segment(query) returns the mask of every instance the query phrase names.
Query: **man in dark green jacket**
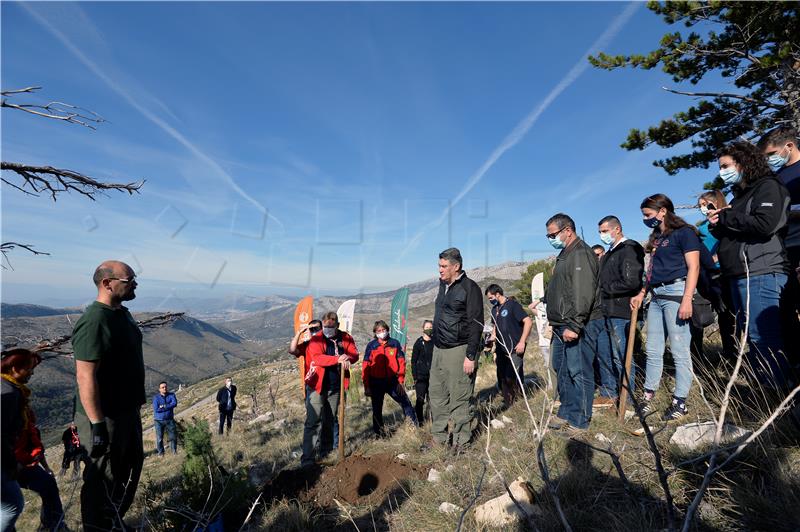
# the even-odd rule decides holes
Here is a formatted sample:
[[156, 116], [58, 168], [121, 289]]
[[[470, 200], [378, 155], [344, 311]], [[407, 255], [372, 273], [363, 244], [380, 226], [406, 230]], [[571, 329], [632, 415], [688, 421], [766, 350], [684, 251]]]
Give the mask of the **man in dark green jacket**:
[[574, 220], [565, 214], [559, 212], [547, 221], [547, 238], [553, 247], [560, 250], [552, 276], [545, 293], [548, 320], [553, 329], [551, 348], [553, 369], [557, 374], [557, 386], [561, 404], [557, 416], [550, 423], [551, 428], [565, 430], [572, 434], [587, 429], [591, 418], [594, 389], [594, 377], [593, 362], [595, 354], [592, 346], [596, 345], [598, 333], [585, 328], [589, 321], [603, 318], [600, 306], [595, 304], [597, 289], [598, 261], [591, 248], [576, 235]]

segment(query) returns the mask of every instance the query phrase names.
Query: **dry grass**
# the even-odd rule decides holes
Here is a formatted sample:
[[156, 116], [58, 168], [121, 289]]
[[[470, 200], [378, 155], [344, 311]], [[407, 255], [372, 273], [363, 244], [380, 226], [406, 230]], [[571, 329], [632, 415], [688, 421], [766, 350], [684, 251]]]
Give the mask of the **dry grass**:
[[[392, 400], [385, 402], [385, 419], [394, 435], [385, 439], [371, 438], [371, 408], [364, 395], [352, 390], [347, 408], [347, 453], [405, 453], [408, 461], [433, 467], [441, 472], [441, 482], [412, 481], [375, 506], [323, 509], [293, 500], [261, 500], [247, 529], [306, 530], [312, 528], [354, 530], [354, 522], [360, 530], [455, 530], [460, 516], [439, 513], [438, 506], [446, 501], [465, 508], [478, 492], [487, 434], [480, 428], [474, 446], [464, 455], [451, 456], [443, 449], [422, 452], [419, 447], [430, 439], [428, 428], [419, 430], [403, 422], [402, 412]], [[585, 439], [591, 445], [617, 454], [629, 482], [623, 483], [609, 455], [548, 432], [543, 443], [550, 474], [567, 519], [574, 530], [657, 530], [665, 528], [664, 498], [645, 439], [632, 435], [636, 421], [620, 424], [611, 413], [596, 413]], [[790, 530], [800, 528], [800, 452], [796, 445], [797, 432], [784, 422], [757, 442], [713, 482], [698, 515], [697, 528], [703, 530], [765, 529]], [[252, 364], [234, 374], [240, 398], [233, 434], [213, 438], [214, 447], [223, 464], [247, 467], [252, 484], [259, 487], [281, 470], [298, 466], [300, 451], [304, 410], [293, 359], [268, 365]], [[541, 514], [533, 517], [537, 529], [545, 531], [562, 529], [552, 499], [541, 479], [536, 460], [537, 443], [525, 406], [521, 401], [499, 414], [499, 398], [489, 393], [495, 382], [494, 365], [482, 363], [476, 382], [477, 409], [507, 416], [514, 422], [491, 432], [490, 451], [494, 464], [508, 483], [519, 476], [531, 482]], [[181, 457], [159, 458], [149, 454], [145, 461], [142, 484], [128, 521], [144, 525], [147, 529], [160, 530], [163, 508], [180, 500], [179, 481]], [[654, 436], [671, 475], [668, 482], [680, 515], [692, 499], [705, 471], [703, 463], [675, 467], [684, 460], [702, 454], [699, 450], [688, 455], [667, 443], [675, 427], [670, 424]], [[693, 386], [688, 402], [691, 410], [689, 421], [709, 421], [718, 407], [720, 385], [715, 383], [725, 375], [726, 368], [721, 363], [698, 370], [708, 404], [700, 397], [698, 385]], [[769, 398], [747, 389], [742, 380], [732, 410], [732, 420], [750, 429], [763, 419]], [[182, 409], [213, 394], [222, 380], [215, 377], [184, 390], [179, 398]], [[60, 481], [64, 504], [75, 491], [67, 512], [67, 525], [79, 530], [77, 482]], [[490, 467], [481, 484], [477, 505], [506, 492], [501, 480]], [[38, 512], [38, 502], [29, 497], [19, 530], [33, 529]], [[539, 353], [530, 345], [525, 366], [529, 373], [544, 375]], [[247, 420], [271, 410], [277, 420], [288, 420], [281, 429], [272, 422], [248, 425]], [[216, 405], [212, 400], [192, 413], [216, 423]], [[672, 382], [668, 369], [657, 402], [666, 409]], [[531, 388], [530, 405], [538, 413], [547, 399], [543, 391]], [[465, 515], [463, 530], [480, 530], [471, 511]], [[252, 412], [252, 398], [245, 391], [256, 389], [257, 412]], [[60, 464], [59, 452], [47, 452], [52, 464]], [[610, 445], [599, 440], [599, 434], [611, 441]], [[152, 451], [152, 439], [145, 444]], [[352, 381], [360, 386], [357, 374]]]

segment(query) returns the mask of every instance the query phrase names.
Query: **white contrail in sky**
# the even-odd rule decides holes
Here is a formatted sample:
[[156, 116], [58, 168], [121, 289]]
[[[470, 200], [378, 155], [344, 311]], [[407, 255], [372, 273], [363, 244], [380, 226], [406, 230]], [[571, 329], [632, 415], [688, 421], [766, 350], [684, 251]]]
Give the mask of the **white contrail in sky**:
[[484, 176], [505, 153], [521, 141], [542, 114], [562, 92], [566, 89], [590, 66], [587, 57], [605, 47], [619, 32], [640, 6], [641, 2], [633, 1], [614, 19], [610, 25], [592, 44], [565, 76], [547, 95], [505, 138], [492, 152], [486, 160], [469, 179], [463, 188], [455, 197], [437, 219], [428, 224], [415, 234], [402, 251], [398, 257], [403, 257], [409, 251], [418, 245], [425, 234], [445, 221], [453, 208], [479, 183]]
[[254, 206], [260, 213], [265, 215], [283, 228], [283, 224], [277, 218], [270, 214], [264, 206], [239, 186], [231, 175], [214, 160], [201, 150], [181, 133], [143, 105], [123, 87], [110, 77], [93, 61], [76, 46], [61, 30], [53, 25], [43, 17], [27, 3], [19, 3], [26, 11], [60, 41], [91, 71], [139, 112], [192, 153], [196, 157], [213, 170], [240, 196]]

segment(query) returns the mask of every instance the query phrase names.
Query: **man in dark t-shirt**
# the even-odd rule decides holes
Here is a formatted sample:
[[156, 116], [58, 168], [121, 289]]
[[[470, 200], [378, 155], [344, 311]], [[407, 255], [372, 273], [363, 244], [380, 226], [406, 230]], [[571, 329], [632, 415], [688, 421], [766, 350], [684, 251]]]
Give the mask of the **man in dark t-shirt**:
[[97, 299], [87, 307], [75, 326], [72, 338], [78, 388], [75, 421], [80, 434], [89, 435], [91, 463], [86, 467], [81, 494], [81, 511], [84, 530], [126, 529], [123, 519], [135, 496], [143, 463], [143, 449], [140, 407], [145, 403], [144, 368], [141, 331], [127, 308], [122, 306], [122, 302], [134, 299], [137, 285], [135, 273], [127, 264], [117, 261], [106, 261], [95, 269], [93, 280], [98, 290]]
[[527, 339], [532, 327], [532, 320], [517, 301], [505, 296], [502, 288], [496, 284], [492, 284], [484, 291], [492, 306], [491, 313], [496, 356], [497, 376], [506, 407], [514, 403], [520, 390], [521, 383], [524, 382], [523, 361]]

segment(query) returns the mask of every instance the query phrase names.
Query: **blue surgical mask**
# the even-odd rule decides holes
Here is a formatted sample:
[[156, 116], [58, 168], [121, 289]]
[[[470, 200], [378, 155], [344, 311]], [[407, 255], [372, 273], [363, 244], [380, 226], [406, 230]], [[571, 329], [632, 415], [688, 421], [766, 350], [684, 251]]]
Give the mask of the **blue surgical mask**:
[[604, 233], [600, 233], [600, 238], [603, 243], [607, 245], [611, 245], [613, 242], [613, 236], [608, 232], [602, 232]]
[[726, 185], [732, 185], [739, 182], [741, 178], [741, 173], [733, 167], [720, 170], [719, 176], [723, 181]]
[[562, 249], [566, 246], [565, 245], [563, 241], [562, 242], [559, 236], [557, 236], [553, 238], [548, 237], [548, 240], [551, 246], [556, 249]]
[[767, 162], [773, 172], [777, 172], [783, 167], [785, 166], [788, 161], [789, 157], [789, 153], [788, 149], [786, 155], [787, 156], [783, 157], [776, 153], [772, 155], [767, 158]]
[[660, 226], [661, 222], [657, 217], [658, 216], [654, 216], [650, 218], [643, 219], [643, 223], [649, 228], [654, 229]]

